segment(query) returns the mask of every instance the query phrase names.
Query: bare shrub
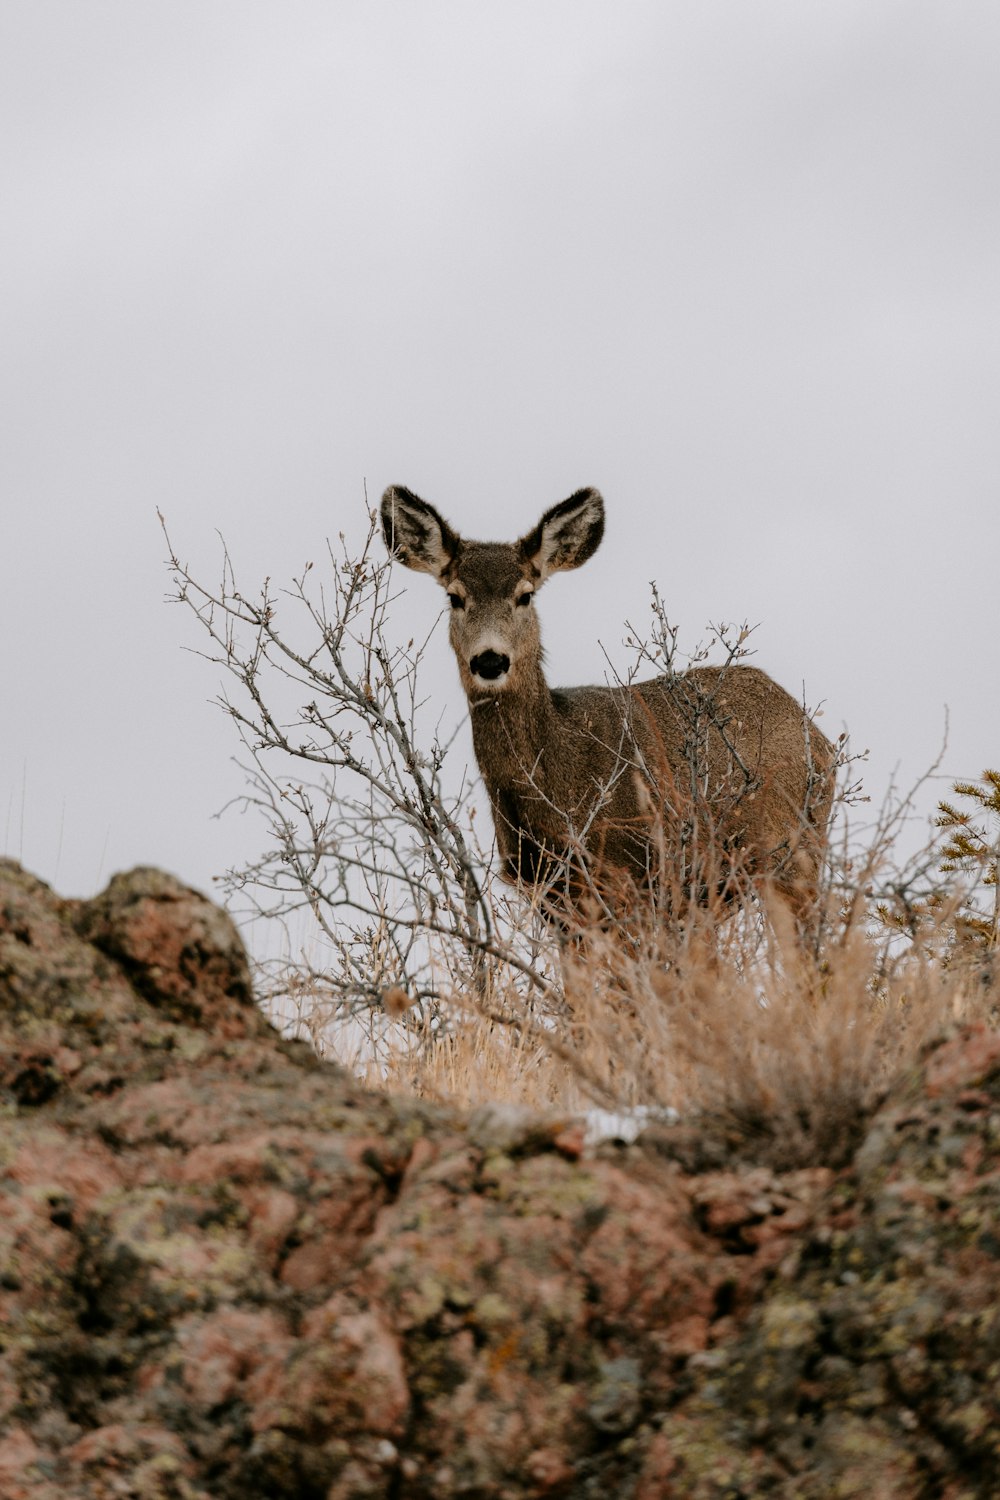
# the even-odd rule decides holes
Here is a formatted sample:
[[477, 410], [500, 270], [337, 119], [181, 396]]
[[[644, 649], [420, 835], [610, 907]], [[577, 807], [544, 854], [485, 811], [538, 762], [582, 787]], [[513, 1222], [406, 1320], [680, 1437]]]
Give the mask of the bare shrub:
[[[596, 882], [587, 930], [552, 931], [540, 886], [501, 889], [490, 877], [491, 850], [478, 840], [470, 779], [447, 763], [450, 744], [419, 694], [419, 671], [428, 641], [400, 640], [393, 627], [391, 577], [372, 512], [360, 551], [340, 537], [321, 570], [308, 565], [287, 590], [265, 583], [252, 599], [239, 589], [226, 550], [217, 586], [202, 586], [170, 547], [175, 599], [194, 613], [225, 683], [217, 701], [238, 729], [247, 783], [241, 802], [262, 817], [265, 849], [257, 860], [224, 873], [223, 886], [236, 912], [290, 925], [304, 913], [313, 924], [309, 950], [263, 964], [258, 978], [266, 1007], [377, 1084], [473, 1103], [500, 1096], [543, 1108], [575, 1112], [590, 1103], [680, 1113], [724, 1149], [785, 1165], [844, 1158], [876, 1103], [943, 1020], [982, 1011], [985, 986], [944, 961], [971, 906], [968, 848], [951, 849], [962, 870], [941, 870], [946, 829], [901, 869], [893, 865], [896, 837], [913, 799], [891, 797], [861, 843], [842, 818], [807, 937], [786, 933], [754, 904], [738, 836], [740, 800], [758, 790], [751, 775], [708, 788], [704, 775], [704, 740], [727, 727], [716, 702], [680, 669], [676, 634], [654, 590], [652, 632], [629, 631], [637, 666], [675, 674], [686, 728], [687, 787], [674, 785], [673, 824], [656, 807], [649, 817], [663, 832], [656, 881], [638, 882], [629, 902], [611, 903]], [[746, 657], [749, 630], [719, 626], [686, 664], [698, 668], [710, 648], [731, 665]], [[842, 806], [857, 801], [856, 757], [839, 742]], [[587, 879], [586, 827], [569, 831], [574, 880]], [[623, 758], [614, 775], [641, 770]]]
[[[285, 591], [265, 582], [253, 600], [238, 588], [226, 548], [217, 586], [201, 585], [170, 548], [176, 600], [192, 610], [211, 643], [201, 654], [225, 671], [218, 703], [235, 724], [243, 749], [247, 789], [239, 802], [261, 813], [268, 842], [258, 861], [224, 872], [222, 887], [242, 912], [287, 923], [303, 910], [311, 914], [324, 959], [316, 968], [301, 957], [292, 971], [298, 989], [307, 978], [314, 998], [341, 1019], [377, 1007], [392, 993], [397, 1015], [415, 1006], [417, 1027], [457, 985], [488, 989], [491, 960], [499, 960], [532, 988], [545, 992], [548, 981], [530, 939], [517, 943], [498, 940], [498, 913], [474, 831], [468, 779], [447, 788], [442, 774], [448, 747], [431, 727], [418, 694], [417, 677], [426, 642], [393, 641], [387, 629], [391, 569], [371, 548], [377, 528], [373, 514], [359, 555], [351, 554], [341, 533], [339, 553], [329, 548], [325, 581], [317, 581], [311, 562]], [[267, 991], [280, 992], [288, 977], [271, 969]]]

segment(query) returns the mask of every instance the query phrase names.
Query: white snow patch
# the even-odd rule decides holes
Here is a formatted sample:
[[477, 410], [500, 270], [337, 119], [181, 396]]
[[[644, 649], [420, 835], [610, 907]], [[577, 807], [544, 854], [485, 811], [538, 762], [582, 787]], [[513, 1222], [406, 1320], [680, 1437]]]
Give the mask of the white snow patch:
[[620, 1111], [594, 1109], [585, 1113], [587, 1146], [594, 1146], [606, 1140], [617, 1140], [626, 1143], [632, 1143], [644, 1128], [651, 1124], [676, 1124], [680, 1117], [676, 1110], [668, 1107], [637, 1106]]

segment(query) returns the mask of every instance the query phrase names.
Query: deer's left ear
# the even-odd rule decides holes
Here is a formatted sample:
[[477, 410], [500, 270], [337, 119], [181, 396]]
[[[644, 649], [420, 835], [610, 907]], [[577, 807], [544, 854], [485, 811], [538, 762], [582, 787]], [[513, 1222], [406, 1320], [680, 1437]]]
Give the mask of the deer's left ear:
[[604, 507], [600, 492], [592, 487], [580, 490], [545, 513], [536, 527], [519, 541], [518, 550], [525, 561], [531, 563], [543, 581], [554, 572], [579, 567], [595, 552], [601, 541], [604, 529]]

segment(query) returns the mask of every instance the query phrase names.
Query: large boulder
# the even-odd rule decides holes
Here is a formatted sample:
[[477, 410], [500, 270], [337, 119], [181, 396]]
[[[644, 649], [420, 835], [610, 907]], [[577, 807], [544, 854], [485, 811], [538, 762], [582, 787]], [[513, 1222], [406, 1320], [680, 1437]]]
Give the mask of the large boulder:
[[155, 870], [120, 876], [93, 902], [66, 902], [16, 866], [0, 863], [0, 1489], [6, 1500], [104, 1500], [111, 1497], [486, 1500], [490, 1497], [824, 1497], [994, 1496], [1000, 1480], [1000, 1037], [983, 1029], [954, 1033], [928, 1055], [921, 1073], [873, 1118], [853, 1163], [780, 1173], [745, 1163], [691, 1173], [665, 1133], [586, 1154], [579, 1125], [486, 1108], [471, 1116], [365, 1092], [342, 1070], [276, 1035], [253, 1004], [245, 954], [229, 918], [201, 896]]

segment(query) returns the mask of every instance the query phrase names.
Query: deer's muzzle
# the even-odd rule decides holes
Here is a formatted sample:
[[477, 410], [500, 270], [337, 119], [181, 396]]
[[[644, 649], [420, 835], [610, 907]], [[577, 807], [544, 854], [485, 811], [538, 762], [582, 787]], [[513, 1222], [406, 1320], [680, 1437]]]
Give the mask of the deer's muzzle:
[[470, 661], [470, 670], [473, 675], [489, 681], [493, 681], [508, 673], [510, 666], [510, 657], [492, 650], [486, 650], [472, 657]]

